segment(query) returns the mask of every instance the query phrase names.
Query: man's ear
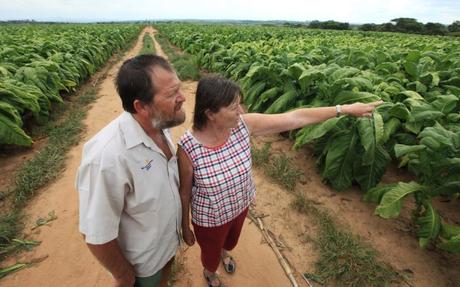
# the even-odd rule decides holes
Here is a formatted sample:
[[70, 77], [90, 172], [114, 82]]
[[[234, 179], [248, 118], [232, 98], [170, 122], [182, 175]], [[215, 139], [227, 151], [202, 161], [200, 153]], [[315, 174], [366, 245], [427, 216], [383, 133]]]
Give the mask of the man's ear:
[[150, 117], [149, 113], [149, 109], [147, 107], [148, 105], [137, 99], [135, 99], [133, 103], [134, 110], [137, 112], [135, 113], [143, 117]]

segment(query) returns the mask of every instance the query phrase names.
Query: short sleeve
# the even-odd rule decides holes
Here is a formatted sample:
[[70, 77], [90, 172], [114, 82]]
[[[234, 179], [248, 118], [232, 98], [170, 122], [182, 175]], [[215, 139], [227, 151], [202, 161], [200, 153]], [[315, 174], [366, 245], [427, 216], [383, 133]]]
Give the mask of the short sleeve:
[[102, 169], [100, 165], [96, 164], [87, 164], [80, 167], [77, 176], [76, 186], [79, 193], [79, 198], [80, 212], [79, 216], [80, 220], [80, 232], [84, 234], [86, 242], [92, 244], [104, 244], [118, 237], [118, 232], [121, 215], [124, 206], [125, 186], [121, 180], [122, 177], [116, 175], [108, 169]]

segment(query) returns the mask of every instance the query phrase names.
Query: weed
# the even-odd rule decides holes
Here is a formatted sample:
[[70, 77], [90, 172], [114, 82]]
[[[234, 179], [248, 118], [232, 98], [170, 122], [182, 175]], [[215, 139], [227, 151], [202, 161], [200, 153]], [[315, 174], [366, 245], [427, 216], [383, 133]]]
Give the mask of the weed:
[[268, 163], [269, 162], [270, 148], [271, 143], [265, 143], [263, 147], [259, 149], [254, 145], [253, 145], [251, 149], [252, 161], [254, 165], [254, 166], [258, 166], [262, 167]]
[[198, 61], [195, 56], [185, 53], [177, 53], [174, 49], [169, 41], [161, 34], [157, 34], [156, 38], [169, 59], [176, 70], [181, 80], [199, 80], [200, 76], [200, 72], [199, 68]]
[[277, 181], [283, 186], [289, 190], [293, 190], [299, 178], [303, 173], [302, 171], [296, 168], [291, 164], [291, 160], [286, 154], [282, 154], [273, 157], [270, 163], [266, 165], [265, 170], [266, 174]]
[[370, 246], [361, 241], [360, 238], [348, 232], [337, 229], [331, 217], [325, 212], [318, 209], [313, 202], [298, 194], [296, 198], [291, 205], [301, 213], [305, 213], [313, 216], [319, 226], [319, 234], [318, 239], [314, 241], [320, 251], [320, 257], [316, 265], [317, 269], [316, 274], [303, 274], [308, 278], [321, 283], [327, 282], [334, 280], [341, 286], [387, 286], [391, 283], [401, 279], [397, 272], [386, 264], [376, 261], [377, 252]]
[[143, 46], [140, 52], [139, 51], [139, 55], [151, 54], [155, 54], [156, 52], [153, 39], [152, 38], [149, 34], [145, 33], [143, 39]]

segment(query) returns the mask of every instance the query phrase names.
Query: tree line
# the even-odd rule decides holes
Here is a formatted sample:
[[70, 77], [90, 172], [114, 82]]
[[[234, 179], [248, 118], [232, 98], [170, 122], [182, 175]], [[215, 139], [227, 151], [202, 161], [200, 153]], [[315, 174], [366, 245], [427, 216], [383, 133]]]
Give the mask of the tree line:
[[429, 22], [425, 24], [422, 23], [413, 18], [395, 18], [389, 22], [381, 24], [368, 23], [360, 25], [350, 24], [346, 22], [340, 22], [331, 20], [323, 21], [314, 20], [304, 25], [298, 23], [292, 24], [287, 23], [286, 25], [298, 27], [303, 27], [307, 26], [308, 28], [317, 29], [347, 30], [375, 31], [380, 32], [393, 32], [408, 33], [430, 35], [439, 35], [460, 36], [460, 21], [454, 21], [451, 25], [446, 25], [439, 23]]

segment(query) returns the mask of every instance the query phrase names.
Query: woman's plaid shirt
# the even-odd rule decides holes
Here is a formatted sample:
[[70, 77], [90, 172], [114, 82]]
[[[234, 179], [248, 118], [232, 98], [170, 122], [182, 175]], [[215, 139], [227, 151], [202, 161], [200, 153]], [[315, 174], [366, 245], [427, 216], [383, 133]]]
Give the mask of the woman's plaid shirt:
[[232, 129], [231, 134], [227, 141], [221, 146], [213, 148], [205, 147], [195, 139], [189, 129], [181, 138], [179, 144], [189, 157], [193, 166], [193, 183], [191, 201], [192, 221], [199, 226], [208, 227], [213, 227], [222, 225], [230, 221], [235, 218], [248, 207], [255, 196], [255, 187], [252, 175], [252, 164], [250, 148], [250, 137], [248, 129], [241, 116], [241, 119], [237, 128]]

